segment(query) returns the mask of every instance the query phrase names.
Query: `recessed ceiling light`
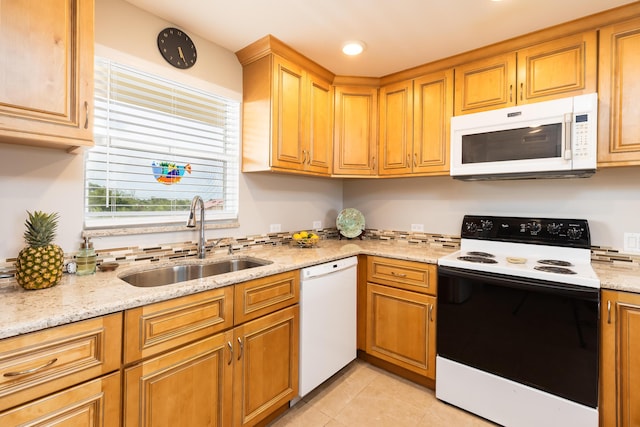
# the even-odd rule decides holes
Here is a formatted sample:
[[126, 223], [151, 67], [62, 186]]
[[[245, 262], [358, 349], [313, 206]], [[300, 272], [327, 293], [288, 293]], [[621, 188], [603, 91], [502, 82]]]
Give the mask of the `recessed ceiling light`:
[[343, 53], [347, 55], [352, 56], [358, 55], [362, 53], [365, 47], [364, 43], [359, 41], [351, 41], [346, 43], [345, 43], [342, 49]]

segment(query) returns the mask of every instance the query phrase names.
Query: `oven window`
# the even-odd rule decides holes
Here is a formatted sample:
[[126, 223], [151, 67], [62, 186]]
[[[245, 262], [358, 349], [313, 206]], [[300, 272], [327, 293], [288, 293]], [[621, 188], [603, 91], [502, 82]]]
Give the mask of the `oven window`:
[[567, 292], [556, 294], [553, 290], [536, 288], [516, 287], [501, 282], [498, 276], [490, 280], [460, 277], [449, 271], [438, 275], [437, 351], [440, 356], [592, 407], [597, 407], [598, 349], [598, 291], [588, 295], [573, 296]]
[[466, 164], [518, 160], [522, 160], [560, 157], [562, 146], [562, 123], [530, 127], [466, 135], [462, 136], [462, 163]]

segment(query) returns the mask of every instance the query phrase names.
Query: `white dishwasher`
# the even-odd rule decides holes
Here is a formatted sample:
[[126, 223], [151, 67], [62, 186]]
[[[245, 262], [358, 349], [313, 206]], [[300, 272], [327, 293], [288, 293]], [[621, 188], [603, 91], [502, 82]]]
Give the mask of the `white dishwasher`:
[[[303, 397], [357, 357], [356, 328], [357, 259], [356, 256], [301, 269], [300, 319], [299, 397]], [[294, 399], [293, 403], [300, 399]]]

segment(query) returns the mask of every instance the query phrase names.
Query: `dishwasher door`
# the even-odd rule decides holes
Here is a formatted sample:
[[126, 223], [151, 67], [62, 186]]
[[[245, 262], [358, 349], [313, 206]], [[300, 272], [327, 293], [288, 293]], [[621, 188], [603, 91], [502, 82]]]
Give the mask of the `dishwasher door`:
[[357, 277], [357, 257], [350, 257], [311, 267], [301, 270], [300, 319], [300, 357], [299, 396], [304, 396], [356, 358], [356, 299]]

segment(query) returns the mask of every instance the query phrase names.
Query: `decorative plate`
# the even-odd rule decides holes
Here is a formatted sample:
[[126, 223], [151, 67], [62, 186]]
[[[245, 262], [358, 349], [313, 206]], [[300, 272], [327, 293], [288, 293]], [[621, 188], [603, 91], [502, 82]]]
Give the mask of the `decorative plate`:
[[348, 208], [341, 211], [338, 216], [336, 222], [336, 226], [342, 236], [349, 238], [354, 238], [359, 236], [365, 228], [365, 220], [363, 214], [355, 208]]

